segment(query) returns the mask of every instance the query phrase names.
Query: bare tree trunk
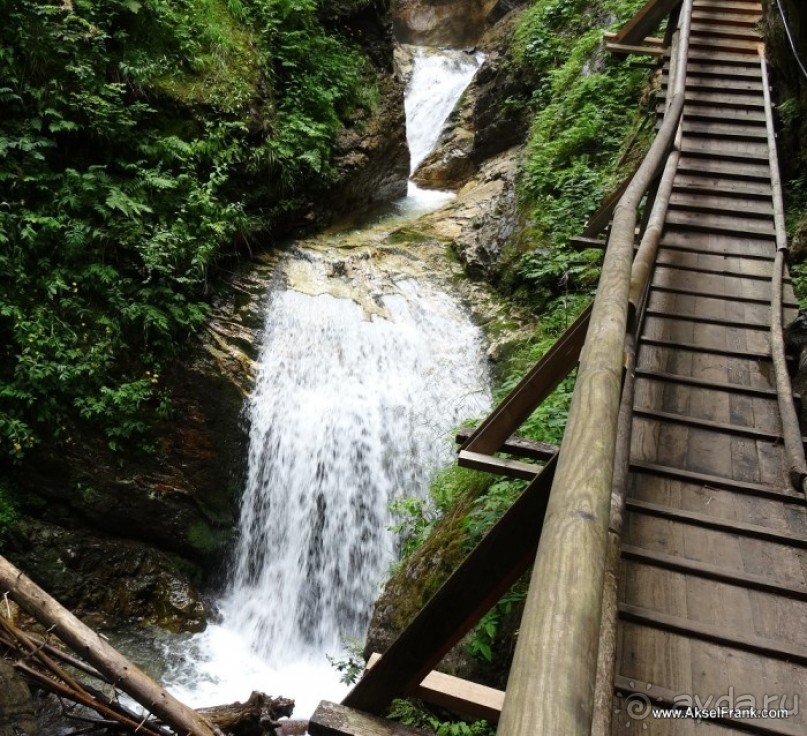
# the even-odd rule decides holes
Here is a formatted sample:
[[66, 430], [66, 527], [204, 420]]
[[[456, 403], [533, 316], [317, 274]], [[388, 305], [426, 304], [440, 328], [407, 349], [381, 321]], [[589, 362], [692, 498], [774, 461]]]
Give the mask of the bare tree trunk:
[[0, 595], [6, 593], [23, 609], [56, 635], [79, 656], [97, 668], [111, 683], [125, 692], [145, 708], [182, 736], [220, 736], [221, 732], [199, 714], [174, 698], [131, 662], [4, 558], [0, 556]]

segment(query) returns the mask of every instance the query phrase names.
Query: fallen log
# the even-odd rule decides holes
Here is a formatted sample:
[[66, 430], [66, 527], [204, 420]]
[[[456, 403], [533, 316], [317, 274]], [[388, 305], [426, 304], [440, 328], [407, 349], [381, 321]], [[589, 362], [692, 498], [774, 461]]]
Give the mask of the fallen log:
[[91, 664], [116, 687], [123, 691], [181, 736], [221, 736], [221, 731], [207, 721], [205, 717], [177, 700], [64, 607], [4, 558], [0, 556], [0, 595], [6, 594], [24, 610], [55, 635], [79, 656]]
[[196, 710], [212, 724], [233, 736], [263, 736], [271, 733], [281, 726], [280, 718], [288, 717], [293, 713], [294, 701], [283, 697], [272, 698], [264, 693], [253, 691], [248, 700], [244, 703], [237, 702], [230, 704], [198, 709]]

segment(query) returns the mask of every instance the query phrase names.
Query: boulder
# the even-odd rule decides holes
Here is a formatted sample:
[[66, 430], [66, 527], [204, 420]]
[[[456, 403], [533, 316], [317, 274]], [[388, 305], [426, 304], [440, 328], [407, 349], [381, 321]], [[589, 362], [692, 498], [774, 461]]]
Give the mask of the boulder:
[[10, 663], [0, 660], [0, 736], [36, 736], [39, 732], [34, 713], [34, 708], [30, 690], [25, 682], [16, 672]]
[[476, 44], [487, 28], [516, 6], [525, 4], [523, 0], [397, 0], [393, 6], [393, 20], [395, 36], [402, 43], [421, 45], [446, 46], [460, 48]]
[[517, 10], [509, 13], [483, 35], [478, 46], [486, 55], [485, 60], [447, 122], [444, 130], [433, 152], [420, 165], [412, 177], [419, 185], [429, 188], [458, 188], [470, 180], [483, 162], [524, 141], [527, 134], [530, 119], [528, 104], [532, 90], [532, 83], [527, 71], [513, 59], [512, 39], [521, 11]]

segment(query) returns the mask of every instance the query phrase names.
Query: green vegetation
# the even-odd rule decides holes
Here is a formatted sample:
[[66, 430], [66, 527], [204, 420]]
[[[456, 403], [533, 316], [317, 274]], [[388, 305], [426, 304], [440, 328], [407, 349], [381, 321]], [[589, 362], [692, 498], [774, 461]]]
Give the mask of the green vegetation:
[[387, 715], [392, 719], [414, 728], [429, 730], [437, 736], [494, 736], [496, 730], [484, 721], [469, 723], [461, 721], [443, 721], [435, 716], [419, 701], [407, 699], [398, 699], [393, 701]]
[[[18, 461], [36, 444], [70, 444], [75, 432], [100, 427], [112, 449], [142, 445], [154, 420], [171, 415], [171, 397], [161, 384], [162, 368], [204, 321], [218, 263], [256, 233], [272, 231], [302, 198], [335, 177], [331, 157], [336, 135], [357, 108], [372, 103], [374, 84], [361, 54], [322, 27], [316, 0], [0, 0], [0, 331], [0, 455]], [[373, 1], [353, 2], [357, 8]]]

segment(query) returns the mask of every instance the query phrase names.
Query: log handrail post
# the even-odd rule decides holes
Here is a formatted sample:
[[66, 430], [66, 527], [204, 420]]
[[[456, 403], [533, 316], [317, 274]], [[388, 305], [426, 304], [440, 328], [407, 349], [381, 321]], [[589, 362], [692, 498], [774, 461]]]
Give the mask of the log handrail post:
[[[660, 130], [644, 160], [616, 208], [564, 436], [529, 589], [499, 727], [498, 736], [589, 736], [592, 724], [613, 472], [624, 360], [623, 351], [628, 321], [631, 274], [638, 207], [645, 193], [665, 163], [676, 136], [684, 106], [685, 49], [676, 90]], [[681, 44], [686, 47], [693, 0], [685, 0], [681, 15]]]

